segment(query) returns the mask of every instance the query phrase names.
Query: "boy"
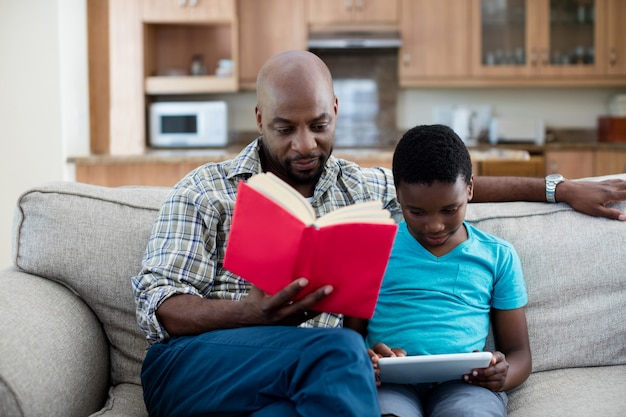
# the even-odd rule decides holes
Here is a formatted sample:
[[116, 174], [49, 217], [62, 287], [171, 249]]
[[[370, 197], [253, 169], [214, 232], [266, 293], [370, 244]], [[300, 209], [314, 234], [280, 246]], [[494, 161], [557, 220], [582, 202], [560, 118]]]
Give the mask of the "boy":
[[524, 308], [527, 296], [519, 259], [511, 244], [481, 231], [464, 221], [466, 208], [473, 195], [472, 167], [469, 154], [463, 142], [450, 128], [440, 125], [415, 127], [407, 132], [398, 143], [393, 159], [393, 175], [398, 198], [405, 221], [400, 224], [373, 318], [369, 322], [346, 317], [345, 326], [356, 330], [365, 336], [376, 368], [376, 357], [470, 352], [484, 348], [491, 319], [497, 349], [488, 368], [475, 370], [461, 380], [437, 384], [379, 384], [378, 394], [382, 415], [402, 417], [427, 416], [506, 416], [506, 390], [516, 387], [527, 378], [531, 370], [531, 357]]

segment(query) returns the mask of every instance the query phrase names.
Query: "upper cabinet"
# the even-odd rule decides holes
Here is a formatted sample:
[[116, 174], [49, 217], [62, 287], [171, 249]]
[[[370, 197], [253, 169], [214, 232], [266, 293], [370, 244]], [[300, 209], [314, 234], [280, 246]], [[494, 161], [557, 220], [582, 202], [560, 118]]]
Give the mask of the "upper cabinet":
[[535, 86], [539, 85], [562, 86], [622, 86], [626, 84], [626, 0], [470, 0], [466, 2], [411, 0], [402, 0], [401, 26], [404, 45], [401, 51], [399, 72], [401, 86]]
[[277, 53], [288, 50], [301, 50], [306, 49], [307, 36], [305, 14], [305, 0], [238, 0], [239, 22], [239, 85], [241, 89], [251, 90], [255, 88], [257, 73], [266, 60]]
[[603, 78], [607, 74], [626, 75], [616, 64], [609, 65], [610, 57], [620, 55], [616, 47], [611, 47], [609, 39], [624, 39], [620, 23], [626, 19], [624, 2], [620, 0], [472, 0], [473, 21], [472, 40], [472, 76], [491, 78], [508, 77], [523, 77], [533, 80], [552, 80], [558, 83], [574, 80], [596, 84], [600, 81], [610, 82], [610, 78]]
[[219, 22], [217, 21], [232, 22], [236, 18], [234, 1], [230, 0], [143, 0], [142, 17], [144, 22], [194, 23]]
[[470, 13], [470, 3], [465, 1], [461, 2], [454, 0], [402, 0], [401, 31], [403, 44], [400, 50], [399, 71], [400, 85], [410, 85], [416, 82], [421, 83], [442, 83], [448, 85], [456, 80], [466, 80], [469, 76], [469, 69], [470, 55], [468, 34], [471, 29], [467, 17]]
[[308, 23], [312, 25], [379, 25], [384, 24], [397, 25], [399, 17], [399, 0], [307, 0], [307, 5]]
[[609, 0], [607, 7], [607, 24], [608, 38], [606, 48], [608, 52], [607, 66], [607, 73], [610, 75], [626, 75], [626, 1], [620, 0]]
[[229, 92], [238, 90], [238, 38], [236, 6], [235, 0], [142, 0], [142, 10], [145, 92], [149, 95]]

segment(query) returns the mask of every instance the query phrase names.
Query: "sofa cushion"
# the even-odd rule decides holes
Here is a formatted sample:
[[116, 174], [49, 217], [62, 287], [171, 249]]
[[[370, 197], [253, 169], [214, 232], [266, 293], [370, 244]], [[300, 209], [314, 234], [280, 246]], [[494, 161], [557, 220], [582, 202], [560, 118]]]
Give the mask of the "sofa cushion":
[[60, 282], [79, 295], [94, 312], [101, 321], [110, 344], [111, 384], [128, 383], [140, 384], [140, 369], [147, 343], [136, 322], [135, 308], [130, 279], [139, 272], [151, 229], [159, 209], [169, 190], [161, 187], [131, 187], [109, 188], [78, 183], [61, 182], [47, 184], [27, 191], [19, 198], [15, 221], [14, 262], [16, 266], [27, 272]]
[[98, 410], [105, 400], [109, 379], [109, 347], [100, 322], [84, 302], [67, 288], [39, 276], [30, 275], [11, 267], [2, 271], [0, 298], [0, 309], [2, 316], [0, 323], [0, 416], [12, 417], [25, 416], [31, 417], [50, 416], [83, 416]]
[[148, 415], [143, 399], [142, 387], [135, 384], [120, 384], [110, 388], [107, 402], [103, 408], [88, 417], [147, 417]]
[[[570, 367], [626, 364], [626, 319], [624, 307], [626, 296], [624, 253], [626, 246], [626, 222], [592, 217], [573, 211], [567, 204], [554, 204], [517, 202], [493, 204], [469, 204], [467, 219], [478, 227], [510, 241], [520, 255], [528, 291], [527, 317], [533, 357], [533, 370], [538, 371]], [[614, 204], [625, 211], [626, 201]]]
[[626, 380], [626, 365], [614, 366], [568, 369], [548, 371], [533, 373], [523, 385], [508, 393], [509, 397], [508, 417], [542, 416], [559, 417], [589, 417], [593, 416], [612, 417], [623, 417], [626, 413], [626, 398], [623, 387]]

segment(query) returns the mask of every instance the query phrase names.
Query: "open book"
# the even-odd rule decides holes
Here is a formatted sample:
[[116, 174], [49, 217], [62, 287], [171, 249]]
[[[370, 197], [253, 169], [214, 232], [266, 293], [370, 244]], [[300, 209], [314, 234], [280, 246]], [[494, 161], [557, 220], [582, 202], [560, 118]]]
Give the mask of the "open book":
[[315, 306], [316, 310], [354, 316], [368, 319], [372, 317], [381, 284], [396, 233], [397, 226], [381, 202], [371, 201], [346, 206], [326, 214], [316, 219], [314, 210], [306, 199], [289, 185], [271, 173], [263, 173], [254, 176], [239, 185], [224, 263], [224, 267], [270, 294], [274, 294], [297, 278], [306, 277], [310, 284], [298, 295], [301, 297], [328, 283], [334, 287], [334, 291]]

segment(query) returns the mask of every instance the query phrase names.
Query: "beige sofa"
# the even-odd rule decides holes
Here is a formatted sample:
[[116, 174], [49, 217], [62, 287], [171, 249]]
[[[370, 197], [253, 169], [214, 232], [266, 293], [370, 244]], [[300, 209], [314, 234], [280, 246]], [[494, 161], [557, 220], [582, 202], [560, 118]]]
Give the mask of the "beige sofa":
[[[145, 416], [139, 376], [141, 364], [147, 345], [136, 324], [129, 277], [138, 272], [151, 227], [167, 189], [142, 187], [106, 188], [75, 183], [51, 183], [27, 191], [19, 198], [14, 225], [14, 266], [0, 272], [0, 416]], [[522, 259], [530, 298], [527, 312], [533, 355], [533, 373], [524, 385], [510, 393], [509, 416], [626, 416], [626, 223], [590, 217], [574, 212], [565, 204], [523, 203], [470, 204], [468, 218], [478, 226], [514, 243]]]

